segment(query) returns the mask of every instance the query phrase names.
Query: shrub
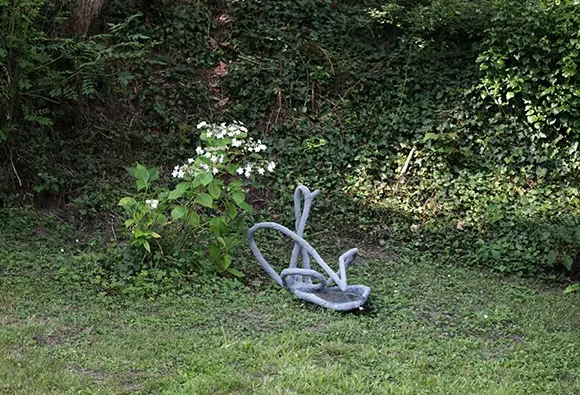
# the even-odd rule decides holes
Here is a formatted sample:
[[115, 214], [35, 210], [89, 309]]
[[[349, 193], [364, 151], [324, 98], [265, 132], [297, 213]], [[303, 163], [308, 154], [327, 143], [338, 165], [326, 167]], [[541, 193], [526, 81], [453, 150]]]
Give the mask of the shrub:
[[[129, 216], [124, 225], [131, 230], [130, 237], [131, 246], [142, 248], [142, 261], [132, 268], [139, 270], [146, 264], [170, 263], [187, 255], [199, 265], [208, 267], [207, 263], [218, 273], [228, 272], [241, 277], [241, 272], [231, 266], [234, 252], [245, 226], [239, 210], [251, 214], [252, 208], [246, 201], [244, 181], [273, 172], [275, 168], [274, 162], [267, 162], [260, 153], [266, 150], [266, 146], [259, 140], [255, 141], [247, 136], [247, 129], [238, 123], [215, 125], [202, 122], [197, 127], [201, 132], [200, 137], [205, 146], [196, 148], [196, 157], [188, 159], [186, 163], [174, 167], [172, 174], [173, 179], [180, 182], [172, 188], [155, 188], [153, 183], [159, 178], [159, 171], [155, 168], [148, 169], [139, 164], [128, 171], [136, 179], [137, 195], [122, 198], [119, 203]], [[186, 271], [192, 271], [190, 266]]]

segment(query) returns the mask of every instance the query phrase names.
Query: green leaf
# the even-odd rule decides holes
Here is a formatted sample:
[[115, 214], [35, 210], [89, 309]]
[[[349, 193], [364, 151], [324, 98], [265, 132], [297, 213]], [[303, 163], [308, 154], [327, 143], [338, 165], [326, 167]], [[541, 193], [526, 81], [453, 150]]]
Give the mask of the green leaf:
[[237, 190], [232, 193], [232, 197], [234, 201], [236, 204], [240, 205], [240, 203], [244, 202], [246, 196], [244, 192]]
[[118, 204], [120, 206], [121, 206], [125, 208], [131, 207], [137, 204], [136, 200], [134, 198], [130, 197], [125, 197], [121, 199], [120, 200]]
[[150, 168], [149, 170], [148, 168], [149, 176], [149, 182], [152, 182], [157, 180], [158, 178], [159, 180], [159, 169], [157, 168]]
[[197, 177], [203, 186], [206, 186], [211, 183], [213, 179], [213, 175], [212, 174], [208, 172], [203, 172], [205, 173], [200, 173]]
[[[228, 186], [229, 186], [229, 188], [233, 190], [241, 188], [243, 184], [243, 182], [239, 180], [234, 180], [230, 182]], [[235, 166], [236, 170], [238, 167], [239, 166]]]
[[160, 213], [154, 213], [153, 216], [154, 222], [160, 225], [164, 225], [168, 223], [168, 219], [167, 218], [164, 214]]
[[426, 133], [423, 139], [423, 143], [424, 142], [431, 140], [437, 140], [440, 136], [438, 134], [434, 133]]
[[124, 223], [126, 228], [127, 228], [134, 224], [135, 221], [132, 219], [127, 219]]
[[197, 197], [196, 202], [205, 207], [212, 208], [213, 208], [213, 199], [209, 194], [205, 193], [202, 193]]
[[143, 243], [144, 248], [150, 253], [151, 253], [150, 245], [148, 241], [146, 240], [144, 240]]
[[244, 273], [234, 268], [228, 268], [227, 271], [235, 276], [239, 278], [241, 278], [245, 276]]
[[188, 211], [188, 210], [186, 207], [182, 206], [177, 206], [172, 210], [171, 215], [174, 220], [177, 220], [183, 217]]
[[189, 213], [188, 220], [189, 224], [194, 227], [196, 227], [200, 224], [201, 220], [199, 215], [194, 211], [190, 211]]
[[571, 257], [567, 255], [565, 256], [564, 257], [562, 263], [566, 269], [570, 271], [572, 269], [572, 265], [573, 261]]
[[212, 261], [213, 262], [216, 264], [217, 264], [221, 261], [220, 260], [221, 253], [218, 245], [212, 243], [209, 248], [209, 254]]
[[141, 180], [137, 180], [136, 182], [137, 188], [138, 191], [143, 189], [147, 188], [148, 184], [145, 182]]
[[571, 285], [567, 287], [564, 291], [565, 294], [567, 294], [575, 292], [579, 292], [580, 290], [580, 283], [576, 283], [576, 284]]
[[235, 206], [235, 205], [230, 202], [226, 202], [226, 212], [228, 216], [232, 219], [236, 217], [237, 215], [237, 210]]
[[219, 237], [222, 236], [227, 233], [228, 229], [228, 225], [223, 217], [214, 217], [209, 221], [209, 225], [210, 231], [215, 237]]
[[246, 202], [242, 202], [237, 205], [240, 207], [240, 208], [248, 213], [252, 213], [253, 212], [253, 208], [247, 203]]
[[232, 261], [232, 256], [228, 254], [225, 254], [222, 259], [224, 268], [228, 268], [230, 265]]
[[149, 180], [150, 176], [149, 171], [143, 166], [139, 164], [137, 164], [134, 170], [134, 175], [137, 180], [139, 180], [146, 184]]
[[552, 265], [556, 260], [557, 256], [557, 252], [551, 249], [547, 255], [547, 260], [548, 264]]
[[210, 185], [209, 183], [208, 190], [209, 194], [215, 199], [217, 199], [220, 197], [221, 193], [221, 188], [213, 182]]
[[175, 187], [175, 189], [170, 192], [168, 199], [170, 200], [174, 200], [179, 198], [189, 189], [190, 185], [190, 183], [186, 182], [182, 182]]

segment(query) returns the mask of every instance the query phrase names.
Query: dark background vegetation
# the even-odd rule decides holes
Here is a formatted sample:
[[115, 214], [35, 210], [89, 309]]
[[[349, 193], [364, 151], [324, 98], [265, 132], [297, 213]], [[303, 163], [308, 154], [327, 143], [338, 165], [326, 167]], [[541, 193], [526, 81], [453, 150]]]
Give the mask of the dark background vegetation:
[[323, 191], [314, 215], [330, 222], [344, 234], [391, 248], [411, 248], [439, 260], [486, 267], [506, 273], [552, 277], [577, 273], [580, 244], [578, 188], [580, 107], [579, 53], [580, 49], [580, 5], [570, 0], [434, 0], [360, 1], [298, 0], [286, 1], [246, 0], [228, 1], [0, 0], [0, 207], [32, 206], [53, 211], [77, 224], [96, 223], [117, 213], [116, 202], [130, 187], [124, 168], [138, 161], [159, 167], [166, 178], [174, 164], [190, 156], [198, 142], [195, 127], [199, 121], [217, 122], [239, 120], [247, 125], [252, 135], [265, 141], [278, 165], [277, 172], [252, 199], [263, 215], [282, 213], [280, 221], [291, 221], [291, 192], [298, 182]]

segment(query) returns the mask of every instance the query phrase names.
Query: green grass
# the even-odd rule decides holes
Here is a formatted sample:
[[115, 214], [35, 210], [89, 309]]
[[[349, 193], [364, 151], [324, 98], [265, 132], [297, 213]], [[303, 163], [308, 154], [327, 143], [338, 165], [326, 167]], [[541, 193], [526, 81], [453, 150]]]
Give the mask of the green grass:
[[470, 269], [437, 266], [411, 255], [393, 259], [373, 259], [351, 267], [351, 283], [365, 283], [373, 288], [370, 300], [371, 314], [339, 314], [308, 305], [264, 282], [250, 288], [229, 280], [202, 283], [181, 296], [172, 294], [152, 300], [105, 295], [63, 282], [57, 270], [71, 255], [77, 255], [76, 263], [91, 257], [75, 251], [74, 236], [56, 226], [41, 231], [14, 229], [0, 238], [0, 394], [109, 394], [113, 393], [226, 394], [579, 394], [580, 386], [580, 295], [564, 295], [558, 287], [531, 280], [503, 277]]

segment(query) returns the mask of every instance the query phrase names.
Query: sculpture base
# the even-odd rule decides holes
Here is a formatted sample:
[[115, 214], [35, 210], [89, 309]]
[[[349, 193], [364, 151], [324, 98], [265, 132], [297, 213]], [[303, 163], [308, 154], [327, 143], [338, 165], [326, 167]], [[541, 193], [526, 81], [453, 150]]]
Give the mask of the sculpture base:
[[348, 286], [344, 292], [337, 287], [329, 287], [318, 290], [306, 291], [294, 288], [293, 293], [304, 300], [337, 311], [348, 311], [358, 309], [363, 306], [366, 302], [371, 290], [369, 287], [362, 285], [355, 285], [351, 286]]

